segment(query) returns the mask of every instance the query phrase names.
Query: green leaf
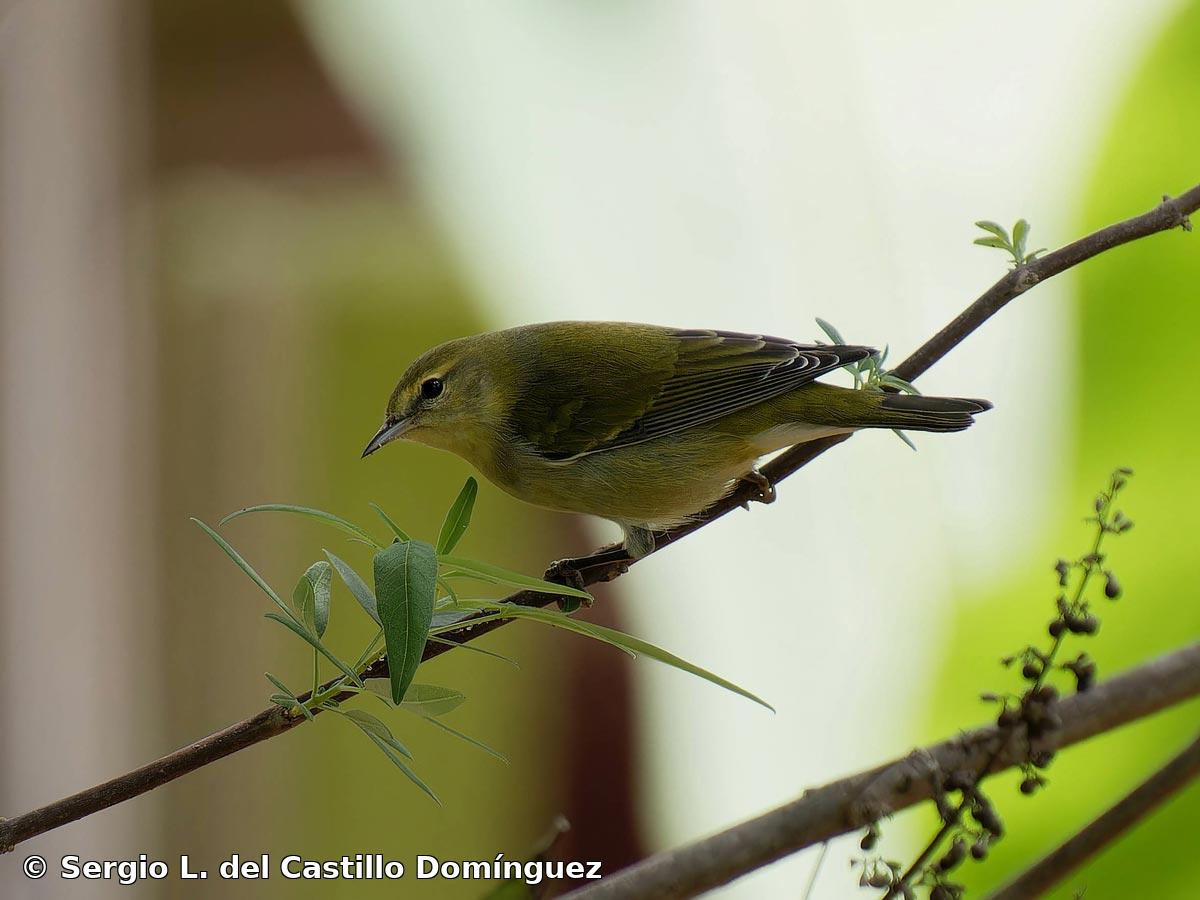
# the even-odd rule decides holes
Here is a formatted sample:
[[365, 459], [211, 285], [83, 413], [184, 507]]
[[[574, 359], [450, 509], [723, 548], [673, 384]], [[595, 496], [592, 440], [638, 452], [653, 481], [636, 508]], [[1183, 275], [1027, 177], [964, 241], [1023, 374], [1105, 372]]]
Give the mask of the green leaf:
[[466, 696], [461, 692], [439, 685], [413, 683], [407, 688], [400, 706], [405, 709], [423, 716], [440, 716], [453, 710], [466, 701]]
[[472, 611], [467, 611], [455, 609], [449, 609], [442, 611], [434, 612], [431, 622], [431, 628], [444, 629], [458, 624], [466, 620], [472, 615]]
[[1008, 232], [1004, 227], [995, 222], [987, 220], [981, 220], [974, 223], [977, 227], [991, 233], [1004, 240], [1006, 245], [1008, 242]]
[[285, 617], [275, 613], [267, 612], [264, 617], [282, 624], [312, 646], [332, 663], [355, 684], [361, 686], [357, 673], [339, 658], [328, 650], [319, 639], [302, 625], [290, 618]]
[[372, 734], [384, 740], [405, 757], [413, 759], [412, 753], [396, 739], [386, 724], [377, 717], [370, 713], [360, 709], [347, 709], [339, 712], [365, 732]]
[[899, 429], [892, 429], [893, 433], [911, 449], [916, 452], [918, 448], [907, 435], [906, 433]]
[[434, 547], [421, 541], [396, 542], [375, 555], [373, 565], [378, 612], [384, 631], [393, 702], [397, 704], [401, 702], [421, 660], [432, 619], [435, 599], [438, 561]]
[[478, 482], [469, 476], [456, 499], [448, 511], [441, 528], [437, 542], [436, 550], [439, 555], [449, 554], [453, 550], [469, 526], [478, 490]]
[[451, 570], [457, 570], [467, 576], [494, 583], [501, 583], [541, 593], [565, 596], [572, 596], [591, 601], [592, 597], [587, 592], [524, 575], [501, 567], [478, 561], [451, 556], [443, 555], [440, 561]]
[[912, 384], [890, 373], [887, 373], [880, 377], [879, 383], [897, 388], [902, 391], [911, 394], [920, 395], [920, 391]]
[[607, 643], [634, 656], [643, 655], [703, 679], [753, 701], [774, 712], [774, 708], [756, 695], [653, 644], [616, 630], [546, 610], [495, 601], [462, 601], [464, 606], [487, 610], [495, 610], [508, 617], [530, 619], [561, 628]]
[[297, 582], [292, 595], [293, 605], [299, 614], [301, 620], [310, 631], [316, 631], [315, 618], [315, 595], [312, 581], [308, 578], [306, 573]]
[[476, 653], [507, 663], [519, 670], [520, 666], [516, 659], [482, 648], [470, 642], [459, 642], [446, 639], [437, 636], [431, 631], [428, 641], [446, 646]]
[[404, 541], [411, 540], [410, 536], [397, 525], [380, 506], [372, 502], [369, 505], [381, 518], [388, 526], [399, 540]]
[[972, 242], [977, 245], [1007, 250], [1011, 249], [1009, 244], [1006, 240], [996, 237], [986, 237], [976, 239]]
[[271, 673], [267, 672], [263, 674], [281, 693], [291, 704], [290, 708], [297, 708], [308, 720], [313, 720], [313, 715], [299, 699], [296, 694], [289, 689], [283, 682]]
[[440, 806], [442, 802], [433, 791], [403, 760], [393, 747], [388, 742], [369, 731], [363, 732], [406, 777]]
[[354, 597], [373, 620], [378, 624], [382, 625], [377, 607], [376, 596], [354, 569], [327, 549], [323, 551]]
[[323, 636], [327, 628], [329, 619], [331, 600], [332, 568], [328, 561], [317, 561], [308, 568], [304, 574], [305, 579], [311, 583], [314, 595], [314, 608], [315, 630], [318, 637]]
[[839, 331], [829, 322], [819, 317], [814, 320], [824, 333], [836, 344], [844, 345], [846, 342]]
[[337, 710], [340, 714], [357, 726], [409, 780], [441, 806], [441, 801], [432, 790], [404, 761], [403, 756], [412, 759], [411, 755], [401, 743], [396, 740], [384, 723], [372, 715], [361, 710]]
[[459, 731], [436, 718], [423, 717], [426, 722], [439, 728], [494, 757], [505, 764], [510, 762], [508, 757], [492, 748], [486, 744]]
[[331, 525], [377, 548], [380, 546], [369, 532], [351, 522], [333, 514], [318, 509], [288, 504], [261, 504], [240, 509], [224, 517], [218, 525], [223, 525], [232, 520], [252, 513], [265, 512], [285, 512], [316, 519]]
[[1030, 229], [1029, 223], [1025, 219], [1020, 219], [1014, 224], [1012, 235], [1012, 245], [1014, 249], [1014, 255], [1018, 259], [1023, 261], [1026, 242]]
[[207, 524], [192, 516], [191, 521], [197, 524], [260, 588], [292, 621], [299, 622], [294, 614], [269, 585], [239, 553], [221, 536]]

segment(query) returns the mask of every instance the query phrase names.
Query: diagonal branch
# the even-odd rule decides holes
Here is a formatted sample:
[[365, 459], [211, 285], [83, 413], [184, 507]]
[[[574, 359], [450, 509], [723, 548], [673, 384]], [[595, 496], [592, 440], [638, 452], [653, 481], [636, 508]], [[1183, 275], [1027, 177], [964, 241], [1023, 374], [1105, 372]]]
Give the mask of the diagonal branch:
[[[8, 850], [23, 841], [139, 795], [247, 747], [289, 730], [305, 720], [276, 706], [109, 781], [20, 816], [0, 821], [0, 851]], [[1188, 216], [1200, 210], [1200, 184], [1176, 198], [1166, 198], [1151, 211], [1100, 230], [1008, 273], [894, 370], [903, 379], [913, 381], [1009, 302], [1033, 286], [1109, 249], [1157, 233], [1189, 225]], [[762, 472], [774, 485], [848, 437], [840, 435], [795, 446], [764, 465]], [[757, 498], [759, 487], [740, 483], [736, 489], [693, 521], [656, 539], [656, 551]], [[611, 580], [627, 570], [632, 561], [621, 552], [603, 551], [575, 562], [585, 585]], [[501, 626], [510, 620], [493, 620], [478, 624], [468, 623], [440, 637], [451, 644], [468, 642]], [[521, 605], [543, 606], [555, 601], [551, 595], [518, 592], [504, 599]], [[447, 643], [428, 644], [424, 653], [426, 661], [452, 648]], [[386, 675], [386, 660], [378, 660], [365, 672], [367, 677]]]
[[[1109, 679], [1086, 693], [1076, 693], [1057, 704], [1063, 727], [1031, 742], [1023, 729], [1006, 730], [994, 725], [943, 741], [877, 768], [807, 791], [804, 795], [761, 816], [694, 843], [656, 855], [567, 895], [571, 900], [674, 900], [698, 895], [805, 848], [862, 828], [885, 814], [897, 812], [934, 797], [935, 773], [984, 770], [994, 773], [1022, 763], [1031, 754], [1062, 749], [1200, 695], [1200, 643], [1195, 643]], [[1036, 895], [1026, 892], [1005, 896], [1028, 897]]]
[[989, 900], [1019, 900], [1042, 895], [1068, 875], [1200, 776], [1200, 735], [1182, 751], [1128, 794], [1073, 836], [996, 892], [990, 895]]

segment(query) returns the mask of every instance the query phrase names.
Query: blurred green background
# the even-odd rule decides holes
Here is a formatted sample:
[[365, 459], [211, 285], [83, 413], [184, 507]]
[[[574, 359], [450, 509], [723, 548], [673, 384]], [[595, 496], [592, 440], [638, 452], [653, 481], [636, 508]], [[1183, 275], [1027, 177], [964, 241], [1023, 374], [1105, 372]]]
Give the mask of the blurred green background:
[[[997, 659], [1043, 637], [1037, 624], [1052, 617], [1056, 583], [1052, 567], [1058, 556], [1072, 559], [1087, 551], [1092, 534], [1082, 520], [1113, 467], [1134, 466], [1137, 474], [1119, 503], [1136, 522], [1133, 531], [1110, 541], [1105, 551], [1127, 590], [1117, 604], [1099, 603], [1102, 630], [1093, 640], [1076, 642], [1111, 673], [1165, 652], [1200, 634], [1200, 608], [1193, 601], [1196, 540], [1189, 524], [1200, 501], [1200, 481], [1194, 466], [1200, 423], [1175, 411], [1194, 406], [1183, 343], [1200, 328], [1200, 307], [1195, 304], [1200, 258], [1190, 234], [1173, 233], [1132, 250], [1103, 255], [1079, 271], [1077, 298], [1080, 333], [1077, 422], [1070, 475], [1054, 486], [1054, 504], [1061, 512], [1037, 524], [1042, 552], [1014, 566], [1015, 577], [1005, 577], [956, 615], [933, 709], [932, 729], [943, 733], [971, 716], [973, 697], [959, 689], [966, 683], [987, 690], [1012, 689], [1016, 674], [998, 668]], [[1200, 5], [1191, 4], [1171, 21], [1126, 86], [1090, 176], [1079, 220], [1081, 234], [1123, 217], [1146, 200], [1188, 181], [1200, 130]], [[966, 867], [971, 887], [994, 885], [1083, 826], [1195, 738], [1200, 705], [1194, 702], [1061, 754], [1047, 774], [1051, 788], [1034, 802], [1016, 793], [1017, 776], [992, 789], [1011, 833], [996, 846], [988, 867]], [[1189, 866], [1179, 864], [1190, 854], [1200, 816], [1200, 792], [1192, 787], [1060, 886], [1053, 897], [1097, 897], [1192, 897], [1196, 890]]]
[[[431, 536], [470, 468], [454, 457], [407, 444], [359, 461], [397, 375], [425, 347], [464, 333], [543, 318], [622, 318], [818, 338], [814, 315], [901, 357], [1002, 273], [1002, 256], [970, 246], [972, 220], [1031, 218], [1033, 246], [1056, 246], [1196, 183], [1200, 98], [1200, 4], [1015, 0], [1008, 10], [924, 0], [920, 4], [444, 3], [15, 0], [0, 13], [0, 814], [20, 812], [130, 768], [260, 710], [269, 692], [263, 670], [303, 683], [309, 656], [262, 618], [263, 598], [192, 524], [258, 501], [312, 504], [370, 525], [376, 500], [414, 534]], [[921, 381], [927, 391], [991, 397], [998, 408], [969, 433], [908, 451], [889, 435], [863, 435], [783, 486], [779, 504], [726, 518], [602, 590], [590, 617], [634, 631], [767, 697], [779, 715], [582, 640], [515, 624], [484, 644], [521, 661], [520, 670], [474, 654], [447, 654], [420, 676], [470, 697], [448, 721], [511, 757], [508, 767], [413, 720], [401, 736], [445, 806], [431, 805], [345, 722], [320, 720], [133, 801], [30, 842], [30, 853], [191, 859], [212, 866], [232, 854], [478, 858], [525, 855], [561, 812], [574, 824], [561, 855], [616, 867], [758, 812], [809, 787], [985, 719], [977, 693], [1012, 686], [997, 658], [1041, 636], [1054, 597], [1053, 560], [1082, 553], [1089, 500], [1117, 464], [1138, 470], [1122, 504], [1138, 525], [1109, 548], [1127, 593], [1087, 648], [1109, 674], [1199, 635], [1190, 518], [1200, 498], [1186, 346], [1197, 331], [1198, 238], [1171, 232], [1106, 255], [1020, 299]], [[973, 888], [994, 884], [1074, 830], [1176, 751], [1196, 727], [1195, 703], [1060, 755], [1045, 793], [1031, 800], [1000, 779], [992, 790], [1009, 831], [986, 865], [963, 870]], [[1064, 884], [1060, 897], [1192, 897], [1187, 855], [1200, 811], [1194, 788]], [[611, 538], [602, 527], [523, 506], [484, 483], [463, 552], [528, 572]], [[316, 524], [262, 516], [231, 523], [223, 532], [282, 591], [328, 546], [365, 568], [366, 555]], [[191, 896], [191, 884], [31, 883], [18, 874], [19, 854], [0, 857], [2, 896]], [[817, 859], [807, 853], [724, 890], [729, 897], [796, 897]], [[220, 896], [397, 894], [395, 884], [222, 882]], [[861, 896], [844, 866], [855, 844], [834, 843], [813, 897]], [[887, 854], [910, 857], [930, 823], [917, 813], [884, 830]], [[337, 595], [330, 640], [350, 648], [367, 635], [353, 604]], [[405, 881], [399, 896], [479, 897], [481, 884]]]

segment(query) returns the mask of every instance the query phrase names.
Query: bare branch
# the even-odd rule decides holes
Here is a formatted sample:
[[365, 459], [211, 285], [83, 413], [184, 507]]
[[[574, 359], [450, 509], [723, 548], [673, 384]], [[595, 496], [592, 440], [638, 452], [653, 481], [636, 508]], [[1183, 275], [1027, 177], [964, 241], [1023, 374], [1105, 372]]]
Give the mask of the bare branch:
[[1195, 643], [1114, 677], [1087, 692], [1072, 695], [1057, 705], [1063, 727], [1031, 742], [1020, 728], [1012, 732], [993, 725], [936, 744], [880, 767], [807, 791], [803, 796], [761, 816], [694, 843], [652, 857], [565, 896], [574, 900], [616, 900], [628, 898], [663, 900], [692, 897], [805, 848], [864, 827], [884, 813], [900, 811], [934, 796], [934, 772], [979, 771], [987, 766], [991, 774], [1021, 763], [1031, 754], [1064, 748], [1200, 695], [1200, 643]]
[[1046, 856], [990, 896], [990, 900], [1012, 900], [1040, 896], [1121, 835], [1133, 827], [1200, 775], [1200, 735], [1189, 746], [1114, 805]]
[[[287, 731], [306, 720], [275, 706], [128, 773], [31, 812], [0, 822], [0, 852], [30, 838], [137, 796], [249, 746]], [[1111, 225], [1005, 275], [951, 322], [895, 369], [896, 374], [909, 382], [919, 376], [1010, 301], [1033, 286], [1106, 250], [1159, 232], [1186, 225], [1189, 215], [1200, 209], [1200, 184], [1174, 199], [1167, 199], [1145, 214]], [[826, 438], [798, 445], [770, 461], [761, 471], [774, 485], [848, 437]], [[655, 552], [754, 499], [760, 488], [744, 483], [689, 524], [656, 538]], [[603, 551], [576, 562], [584, 584], [593, 584], [620, 576], [633, 562], [623, 552]], [[463, 644], [507, 623], [504, 618], [476, 624], [468, 622], [455, 631], [440, 635], [443, 641]], [[504, 599], [512, 603], [544, 607], [556, 599], [550, 595], [519, 592]], [[427, 660], [452, 648], [447, 643], [428, 643], [423, 657]], [[368, 668], [366, 677], [386, 676], [386, 660], [378, 660]]]

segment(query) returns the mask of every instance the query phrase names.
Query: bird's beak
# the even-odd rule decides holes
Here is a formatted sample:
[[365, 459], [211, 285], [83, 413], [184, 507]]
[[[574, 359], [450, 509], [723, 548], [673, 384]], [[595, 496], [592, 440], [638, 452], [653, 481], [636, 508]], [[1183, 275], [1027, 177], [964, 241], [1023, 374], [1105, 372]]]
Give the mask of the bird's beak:
[[402, 436], [410, 427], [412, 419], [402, 418], [396, 421], [387, 421], [371, 439], [362, 453], [363, 459], [385, 445]]

